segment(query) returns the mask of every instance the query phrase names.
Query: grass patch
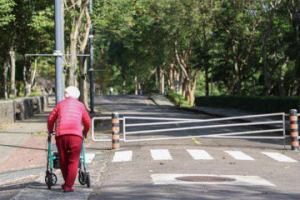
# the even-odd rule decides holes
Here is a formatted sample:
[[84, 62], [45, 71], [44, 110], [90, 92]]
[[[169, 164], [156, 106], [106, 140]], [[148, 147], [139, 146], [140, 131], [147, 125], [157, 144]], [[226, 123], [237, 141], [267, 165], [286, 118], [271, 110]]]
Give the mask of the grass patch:
[[180, 94], [175, 93], [173, 90], [169, 90], [167, 93], [166, 97], [176, 105], [182, 107], [191, 107], [188, 102], [184, 99], [184, 97]]

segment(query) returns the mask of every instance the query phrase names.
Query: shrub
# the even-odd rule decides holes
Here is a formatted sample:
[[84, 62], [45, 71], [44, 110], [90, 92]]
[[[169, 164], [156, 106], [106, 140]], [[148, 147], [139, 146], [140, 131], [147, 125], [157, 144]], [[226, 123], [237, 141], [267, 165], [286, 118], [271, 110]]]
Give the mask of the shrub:
[[290, 109], [296, 109], [300, 112], [300, 97], [274, 97], [254, 96], [209, 96], [205, 97], [196, 97], [195, 102], [195, 106], [205, 106], [225, 108], [232, 108], [251, 111], [266, 113], [277, 112], [286, 112], [288, 113]]
[[167, 98], [168, 98], [176, 105], [182, 107], [180, 106], [185, 107], [190, 107], [189, 103], [185, 100], [183, 96], [180, 94], [175, 93], [173, 90], [168, 90], [167, 92], [167, 96], [166, 94]]

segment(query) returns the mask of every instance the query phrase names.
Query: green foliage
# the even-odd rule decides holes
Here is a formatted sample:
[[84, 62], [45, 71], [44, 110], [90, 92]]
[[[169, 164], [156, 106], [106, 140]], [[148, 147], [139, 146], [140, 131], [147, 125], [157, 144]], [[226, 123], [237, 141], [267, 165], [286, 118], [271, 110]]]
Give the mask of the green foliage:
[[171, 90], [168, 90], [166, 97], [167, 96], [174, 104], [175, 102], [175, 105], [182, 107], [190, 107], [189, 103], [186, 101], [182, 95], [178, 94]]
[[[171, 63], [175, 64], [174, 68], [181, 72], [179, 63], [175, 56], [175, 41], [178, 52], [184, 55], [191, 54], [182, 57], [187, 65], [182, 68], [190, 70], [189, 79], [192, 80], [194, 73], [201, 69], [200, 75], [197, 80], [196, 96], [213, 95], [240, 95], [295, 96], [300, 94], [300, 31], [300, 4], [298, 0], [282, 1], [260, 0], [256, 1], [252, 0], [236, 1], [228, 0], [110, 0], [96, 0], [94, 4], [92, 19], [95, 31], [95, 70], [101, 69], [106, 71], [95, 73], [96, 85], [104, 91], [112, 85], [120, 94], [126, 81], [126, 93], [134, 91], [134, 79], [136, 75], [143, 90], [152, 91], [158, 90], [155, 83], [154, 70], [161, 67], [164, 71], [166, 80], [170, 79], [168, 70]], [[15, 50], [17, 57], [17, 81], [23, 81], [24, 53], [51, 53], [54, 45], [54, 1], [26, 1], [0, 0], [0, 71], [3, 75], [3, 66], [9, 55], [9, 50]], [[66, 1], [65, 16], [65, 46], [68, 47], [73, 22], [80, 12], [70, 7], [70, 1]], [[54, 79], [54, 64], [53, 59], [38, 59], [39, 68], [38, 75], [48, 79]], [[85, 26], [86, 19], [82, 23], [82, 30]], [[3, 90], [3, 83], [0, 83], [0, 91]]]
[[231, 108], [252, 111], [261, 113], [284, 112], [288, 113], [290, 109], [296, 109], [300, 110], [300, 97], [273, 97], [253, 96], [211, 96], [207, 97], [196, 97], [196, 101], [195, 99], [196, 106], [206, 106], [222, 108]]
[[0, 28], [8, 24], [15, 19], [15, 16], [12, 14], [13, 8], [16, 5], [14, 1], [12, 0], [0, 0]]

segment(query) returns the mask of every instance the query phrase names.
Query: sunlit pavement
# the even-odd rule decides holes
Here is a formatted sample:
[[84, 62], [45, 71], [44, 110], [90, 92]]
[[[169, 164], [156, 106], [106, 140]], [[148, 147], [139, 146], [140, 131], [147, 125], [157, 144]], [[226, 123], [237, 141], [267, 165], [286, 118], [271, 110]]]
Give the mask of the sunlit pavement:
[[[61, 179], [59, 175], [59, 181], [52, 191], [47, 190], [43, 179], [44, 173], [23, 185], [23, 183], [2, 187], [1, 198], [28, 199], [130, 199], [296, 199], [300, 199], [298, 170], [300, 160], [299, 153], [288, 150], [289, 146], [284, 151], [282, 142], [272, 141], [258, 141], [231, 139], [194, 139], [177, 140], [121, 143], [120, 150], [111, 150], [111, 142], [91, 142], [87, 149], [88, 153], [94, 153], [96, 158], [87, 166], [92, 176], [92, 187], [89, 189], [76, 183], [74, 194], [63, 194], [60, 188]], [[145, 97], [141, 96], [99, 96], [96, 100], [96, 109], [101, 112], [102, 116], [108, 116], [115, 111], [119, 112], [121, 116], [138, 116], [194, 118], [200, 119], [209, 118], [209, 116], [183, 111], [167, 106], [159, 107]], [[167, 136], [175, 137], [188, 134], [188, 132], [178, 132]], [[148, 137], [158, 137], [154, 133]], [[195, 134], [200, 134], [204, 131], [196, 131]], [[141, 126], [141, 131], [147, 128]], [[141, 135], [135, 138], [142, 138]], [[18, 192], [8, 192], [14, 190]], [[3, 194], [7, 194], [6, 198]]]

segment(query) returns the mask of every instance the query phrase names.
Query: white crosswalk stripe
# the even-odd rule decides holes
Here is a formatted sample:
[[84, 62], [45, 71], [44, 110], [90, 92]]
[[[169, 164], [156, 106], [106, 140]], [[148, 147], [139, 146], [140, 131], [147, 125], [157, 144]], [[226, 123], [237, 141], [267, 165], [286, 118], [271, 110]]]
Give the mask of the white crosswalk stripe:
[[[152, 160], [158, 161], [169, 160], [173, 160], [173, 159], [169, 150], [167, 149], [151, 149], [150, 152]], [[210, 155], [210, 153], [204, 150], [194, 149], [186, 149], [186, 150], [193, 160], [215, 160], [215, 158], [214, 157]], [[257, 154], [263, 154], [270, 158], [278, 162], [298, 163], [298, 161], [280, 153], [272, 152], [257, 152]], [[129, 150], [131, 151], [125, 151], [115, 152], [112, 162], [125, 162], [132, 161], [133, 159], [133, 151]], [[222, 151], [226, 153], [236, 160], [247, 161], [256, 161], [255, 157], [250, 156], [245, 153], [241, 151]], [[90, 155], [88, 156], [87, 157], [87, 162], [92, 161], [94, 155]], [[261, 156], [259, 156], [257, 160], [261, 160]], [[221, 154], [223, 153], [219, 151], [217, 151]]]
[[190, 155], [192, 156], [194, 160], [212, 160], [214, 159], [210, 154], [203, 150], [187, 150]]
[[150, 150], [152, 158], [154, 159], [152, 160], [172, 160], [171, 154], [170, 154], [169, 150], [165, 149], [158, 149], [154, 150]]
[[266, 155], [271, 158], [277, 161], [282, 162], [299, 162], [291, 158], [286, 156], [279, 153], [271, 152], [260, 152], [265, 155]]
[[224, 151], [227, 153], [235, 159], [238, 160], [255, 160], [255, 159], [244, 153], [240, 151]]
[[93, 160], [95, 156], [95, 154], [93, 153], [86, 153], [85, 156], [86, 163], [91, 163]]
[[131, 161], [132, 159], [132, 151], [123, 151], [119, 152], [116, 152], [115, 154], [112, 162], [122, 162]]

